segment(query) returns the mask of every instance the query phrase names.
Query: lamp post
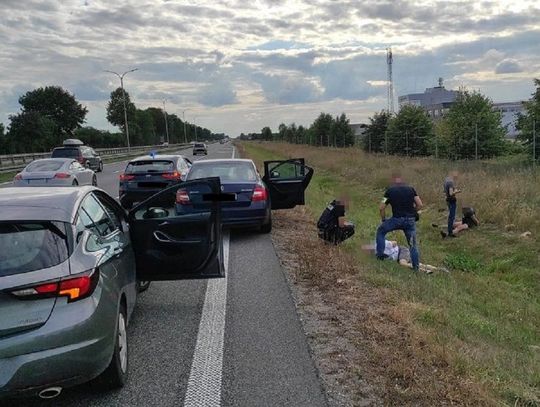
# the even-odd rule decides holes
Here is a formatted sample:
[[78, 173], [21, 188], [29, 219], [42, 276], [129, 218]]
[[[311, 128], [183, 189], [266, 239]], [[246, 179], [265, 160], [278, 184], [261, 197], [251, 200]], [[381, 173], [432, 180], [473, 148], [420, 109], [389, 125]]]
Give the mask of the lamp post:
[[187, 110], [183, 110], [185, 111], [182, 111], [183, 117], [184, 133], [185, 140], [185, 144], [187, 144], [187, 134], [186, 129], [185, 112]]
[[165, 104], [166, 104], [166, 100], [164, 98], [163, 103], [163, 110], [165, 121], [165, 125], [166, 133], [167, 143], [170, 143], [169, 135], [168, 124], [166, 109]]
[[193, 122], [195, 130], [195, 141], [198, 141], [197, 136], [197, 127], [196, 120], [197, 120], [199, 116], [194, 116], [193, 118]]
[[113, 71], [107, 70], [104, 71], [110, 73], [117, 75], [120, 80], [123, 97], [124, 118], [125, 122], [125, 126], [127, 142], [128, 151], [130, 151], [129, 126], [128, 128], [128, 126], [126, 100], [125, 92], [123, 84], [123, 79], [125, 75], [131, 72], [137, 71], [139, 69], [135, 68], [127, 71], [121, 74], [118, 73]]

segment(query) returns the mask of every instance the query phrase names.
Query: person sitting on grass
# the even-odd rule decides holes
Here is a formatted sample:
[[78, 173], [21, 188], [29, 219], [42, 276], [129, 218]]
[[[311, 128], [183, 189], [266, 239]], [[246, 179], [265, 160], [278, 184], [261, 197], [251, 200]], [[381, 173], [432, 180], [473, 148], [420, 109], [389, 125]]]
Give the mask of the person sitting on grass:
[[344, 195], [336, 200], [330, 202], [321, 215], [317, 224], [318, 232], [318, 236], [326, 242], [332, 243], [336, 245], [353, 236], [355, 232], [355, 226], [352, 222], [345, 220], [345, 211], [348, 206], [348, 200]]
[[[402, 266], [413, 269], [411, 258], [411, 252], [407, 246], [400, 246], [397, 241], [385, 240], [385, 244], [384, 253], [387, 257], [386, 258], [397, 262]], [[431, 274], [436, 271], [449, 272], [446, 268], [429, 265], [421, 263], [419, 265], [419, 271], [424, 272], [427, 274]], [[376, 244], [371, 244], [369, 245], [363, 245], [362, 249], [371, 253], [372, 254], [376, 254]]]
[[[463, 216], [461, 221], [454, 222], [452, 234], [450, 236], [454, 237], [461, 232], [468, 229], [473, 228], [480, 225], [480, 223], [476, 215], [474, 208], [470, 207], [463, 207], [462, 212]], [[443, 239], [449, 236], [447, 232], [443, 231], [439, 231]], [[437, 223], [432, 226], [438, 227]]]

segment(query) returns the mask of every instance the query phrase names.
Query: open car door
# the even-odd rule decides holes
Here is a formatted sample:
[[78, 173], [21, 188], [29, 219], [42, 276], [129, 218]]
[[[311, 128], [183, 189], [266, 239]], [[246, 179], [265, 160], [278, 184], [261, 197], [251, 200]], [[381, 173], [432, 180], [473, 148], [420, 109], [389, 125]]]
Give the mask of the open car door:
[[297, 205], [304, 205], [305, 201], [305, 191], [313, 175], [313, 169], [305, 165], [303, 157], [289, 160], [275, 161], [264, 161], [264, 167], [265, 173], [263, 179], [269, 191], [271, 204], [272, 209], [286, 209], [295, 207]]
[[[190, 279], [224, 277], [224, 271], [222, 247], [221, 220], [219, 197], [221, 185], [219, 178], [207, 178], [198, 180], [182, 182], [160, 192], [138, 205], [130, 211], [128, 217], [131, 239], [133, 243], [136, 258], [138, 279], [145, 281]], [[176, 209], [177, 203], [189, 199], [197, 211], [193, 213], [179, 213]]]

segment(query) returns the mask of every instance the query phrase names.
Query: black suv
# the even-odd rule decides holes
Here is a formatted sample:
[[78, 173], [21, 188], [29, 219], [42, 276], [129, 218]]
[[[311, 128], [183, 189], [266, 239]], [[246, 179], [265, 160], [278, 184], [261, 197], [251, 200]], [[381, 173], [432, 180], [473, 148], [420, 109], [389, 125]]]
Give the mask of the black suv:
[[54, 148], [51, 155], [51, 158], [73, 158], [83, 165], [97, 172], [103, 171], [103, 163], [101, 158], [97, 152], [92, 148], [88, 146], [85, 146], [83, 142], [77, 139], [68, 139], [63, 142], [63, 146], [61, 147]]
[[195, 143], [193, 146], [193, 155], [203, 154], [206, 155], [208, 154], [207, 150], [207, 146], [203, 143]]

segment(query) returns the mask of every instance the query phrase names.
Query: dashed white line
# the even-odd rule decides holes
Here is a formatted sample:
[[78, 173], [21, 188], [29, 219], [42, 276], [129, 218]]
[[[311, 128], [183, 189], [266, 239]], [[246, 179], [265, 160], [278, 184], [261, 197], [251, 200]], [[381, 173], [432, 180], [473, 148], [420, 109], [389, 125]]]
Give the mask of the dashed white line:
[[197, 339], [184, 403], [184, 407], [219, 407], [221, 403], [221, 395], [223, 360], [227, 287], [227, 281], [229, 258], [230, 234], [225, 232], [223, 238], [223, 249], [225, 277], [209, 280], [207, 287]]

